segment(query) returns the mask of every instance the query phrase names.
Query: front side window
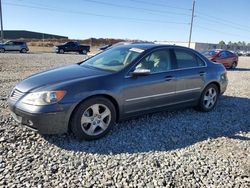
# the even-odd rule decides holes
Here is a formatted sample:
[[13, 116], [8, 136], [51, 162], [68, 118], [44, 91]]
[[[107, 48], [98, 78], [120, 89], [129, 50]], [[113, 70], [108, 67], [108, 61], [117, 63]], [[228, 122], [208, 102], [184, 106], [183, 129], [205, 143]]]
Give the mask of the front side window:
[[146, 69], [150, 70], [151, 73], [164, 72], [172, 69], [172, 65], [171, 61], [170, 54], [169, 50], [159, 50], [154, 52], [153, 52], [145, 57], [141, 61], [136, 67], [136, 69]]
[[13, 45], [13, 42], [11, 41], [9, 41], [4, 44], [8, 45]]
[[134, 60], [144, 51], [143, 49], [130, 47], [125, 45], [126, 46], [121, 46], [109, 49], [85, 61], [80, 65], [83, 66], [88, 66], [104, 70], [116, 72], [121, 70], [131, 63]]
[[175, 53], [177, 65], [179, 69], [184, 68], [189, 68], [196, 67], [205, 66], [205, 63], [197, 56], [193, 53], [185, 50], [179, 49], [174, 49]]

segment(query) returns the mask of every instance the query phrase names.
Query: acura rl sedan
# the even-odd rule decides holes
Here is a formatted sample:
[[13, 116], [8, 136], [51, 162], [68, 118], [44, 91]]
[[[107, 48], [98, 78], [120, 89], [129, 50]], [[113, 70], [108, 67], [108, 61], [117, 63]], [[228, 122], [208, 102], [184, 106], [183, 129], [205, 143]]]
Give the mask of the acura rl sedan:
[[8, 101], [11, 112], [15, 120], [37, 131], [42, 134], [59, 134], [71, 131], [77, 137], [81, 139], [90, 140], [99, 138], [107, 134], [115, 123], [125, 119], [145, 113], [149, 113], [161, 110], [182, 107], [194, 107], [199, 110], [205, 112], [211, 111], [216, 105], [219, 97], [226, 89], [228, 81], [226, 71], [223, 65], [210, 61], [198, 52], [188, 48], [170, 45], [148, 44], [129, 44], [127, 45], [122, 45], [108, 49], [82, 62], [42, 72], [29, 77], [18, 83], [12, 91]]

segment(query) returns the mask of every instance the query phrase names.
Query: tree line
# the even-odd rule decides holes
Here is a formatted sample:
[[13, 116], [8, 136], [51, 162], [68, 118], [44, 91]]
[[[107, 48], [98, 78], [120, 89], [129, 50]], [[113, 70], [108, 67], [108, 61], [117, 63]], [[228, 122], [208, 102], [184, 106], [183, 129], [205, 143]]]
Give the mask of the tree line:
[[250, 47], [250, 43], [247, 43], [244, 41], [232, 42], [230, 41], [226, 44], [222, 39], [219, 43], [219, 45], [223, 45], [238, 46], [246, 46]]

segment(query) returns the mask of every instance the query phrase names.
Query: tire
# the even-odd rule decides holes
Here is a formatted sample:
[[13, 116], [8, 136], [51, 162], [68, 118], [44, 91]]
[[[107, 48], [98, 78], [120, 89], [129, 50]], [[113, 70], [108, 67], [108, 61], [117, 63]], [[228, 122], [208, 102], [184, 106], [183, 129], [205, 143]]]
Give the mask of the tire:
[[20, 53], [27, 53], [27, 50], [24, 48], [20, 50]]
[[0, 53], [5, 53], [5, 49], [3, 48], [1, 48], [0, 51]]
[[64, 54], [64, 49], [59, 49], [59, 51], [57, 51], [61, 54]]
[[233, 62], [230, 68], [231, 69], [236, 69], [237, 65], [237, 62]]
[[112, 102], [106, 98], [102, 97], [94, 97], [85, 101], [78, 106], [73, 112], [70, 125], [73, 133], [78, 139], [83, 140], [94, 140], [102, 137], [106, 135], [110, 130], [115, 123], [116, 119], [116, 111], [114, 106]]
[[87, 55], [87, 51], [85, 50], [83, 50], [78, 53], [80, 54]]
[[209, 84], [203, 91], [201, 96], [197, 107], [195, 108], [198, 110], [203, 112], [207, 112], [212, 111], [215, 107], [217, 103], [219, 95], [219, 88], [214, 84]]

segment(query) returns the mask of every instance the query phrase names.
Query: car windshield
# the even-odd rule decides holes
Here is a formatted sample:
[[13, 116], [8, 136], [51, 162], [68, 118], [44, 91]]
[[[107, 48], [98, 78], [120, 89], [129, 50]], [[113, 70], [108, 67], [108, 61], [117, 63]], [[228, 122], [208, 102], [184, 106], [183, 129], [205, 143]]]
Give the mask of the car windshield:
[[116, 72], [120, 71], [128, 65], [135, 59], [144, 51], [143, 49], [126, 46], [121, 46], [113, 48], [112, 48], [97, 55], [85, 61], [80, 65], [83, 66], [89, 66], [104, 70], [106, 70]]
[[202, 52], [203, 55], [206, 56], [215, 56], [218, 52], [213, 50], [210, 50]]

